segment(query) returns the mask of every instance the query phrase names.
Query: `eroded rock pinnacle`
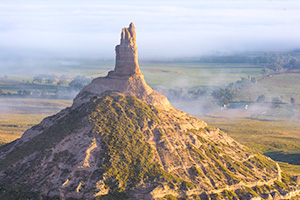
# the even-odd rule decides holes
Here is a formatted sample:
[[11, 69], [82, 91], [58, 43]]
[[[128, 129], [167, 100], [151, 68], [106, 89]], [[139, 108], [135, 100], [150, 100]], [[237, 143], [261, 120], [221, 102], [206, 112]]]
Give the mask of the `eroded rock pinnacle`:
[[115, 69], [112, 71], [110, 71], [106, 77], [101, 77], [94, 79], [91, 83], [81, 90], [74, 100], [73, 107], [77, 107], [83, 103], [88, 102], [92, 97], [97, 96], [101, 96], [104, 92], [109, 91], [113, 91], [121, 93], [127, 95], [135, 95], [141, 100], [149, 104], [165, 109], [171, 109], [173, 108], [165, 96], [151, 89], [146, 83], [139, 67], [138, 61], [135, 28], [133, 23], [131, 23], [128, 28], [123, 28], [122, 30], [120, 44], [115, 47], [116, 53]]
[[137, 52], [136, 37], [135, 28], [133, 23], [131, 23], [128, 28], [124, 28], [122, 29], [121, 38], [120, 44], [116, 46], [115, 50], [116, 52], [116, 62], [114, 71], [113, 71], [109, 73], [109, 77], [118, 76], [131, 76], [135, 74], [141, 74], [141, 72], [139, 68]]

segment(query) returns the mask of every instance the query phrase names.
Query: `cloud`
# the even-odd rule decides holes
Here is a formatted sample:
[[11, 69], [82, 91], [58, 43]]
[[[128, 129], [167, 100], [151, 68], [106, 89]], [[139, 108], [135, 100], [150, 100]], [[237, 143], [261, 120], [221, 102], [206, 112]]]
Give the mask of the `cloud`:
[[57, 55], [65, 54], [72, 56], [114, 58], [114, 47], [119, 41], [121, 27], [127, 26], [131, 21], [135, 22], [137, 33], [140, 58], [159, 57], [197, 56], [215, 50], [225, 51], [256, 50], [283, 50], [295, 48], [300, 46], [300, 3], [296, 0], [226, 0], [198, 1], [189, 0], [183, 1], [139, 1], [135, 0], [127, 1], [112, 1], [106, 2], [91, 0], [83, 1], [57, 0], [51, 1], [31, 0], [25, 1], [18, 0], [14, 1], [4, 1], [0, 3], [0, 41], [2, 48], [21, 54], [28, 49], [39, 51], [52, 52]]

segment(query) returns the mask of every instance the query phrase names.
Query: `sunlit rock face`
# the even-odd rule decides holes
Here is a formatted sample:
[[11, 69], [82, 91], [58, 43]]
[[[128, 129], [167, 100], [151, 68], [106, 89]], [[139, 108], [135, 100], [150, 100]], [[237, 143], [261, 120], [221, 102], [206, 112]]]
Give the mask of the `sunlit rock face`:
[[74, 108], [80, 105], [89, 101], [92, 97], [99, 96], [104, 92], [109, 91], [113, 91], [121, 93], [127, 95], [134, 95], [141, 100], [157, 107], [165, 109], [173, 109], [173, 108], [166, 97], [154, 90], [146, 84], [144, 77], [139, 67], [138, 61], [136, 39], [136, 35], [135, 28], [133, 23], [131, 23], [128, 28], [123, 28], [122, 30], [120, 44], [116, 46], [116, 56], [115, 67], [113, 71], [110, 71], [106, 77], [100, 77], [95, 79], [88, 85], [77, 95], [75, 99], [72, 107]]
[[134, 74], [140, 74], [141, 72], [139, 68], [137, 52], [136, 37], [135, 28], [133, 23], [131, 23], [128, 28], [124, 28], [122, 29], [120, 45], [117, 45], [115, 49], [116, 51], [116, 63], [115, 68], [113, 72], [108, 75], [110, 76], [130, 76]]

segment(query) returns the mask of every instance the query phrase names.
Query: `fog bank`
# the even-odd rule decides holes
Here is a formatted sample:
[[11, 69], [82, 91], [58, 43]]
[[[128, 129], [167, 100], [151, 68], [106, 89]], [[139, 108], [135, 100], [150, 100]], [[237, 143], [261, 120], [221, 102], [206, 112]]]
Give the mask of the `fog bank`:
[[113, 0], [105, 3], [101, 1], [91, 0], [84, 1], [56, 0], [51, 1], [31, 0], [23, 1], [18, 0], [14, 1], [0, 1], [0, 50], [1, 56], [58, 56], [75, 57], [114, 58], [114, 46], [119, 43], [121, 28], [127, 26], [132, 20], [135, 24], [140, 58], [165, 58], [195, 56], [215, 51], [225, 51], [286, 50], [300, 47], [300, 2], [296, 0], [229, 0], [195, 1], [191, 0], [183, 1], [142, 1], [131, 0], [126, 2]]

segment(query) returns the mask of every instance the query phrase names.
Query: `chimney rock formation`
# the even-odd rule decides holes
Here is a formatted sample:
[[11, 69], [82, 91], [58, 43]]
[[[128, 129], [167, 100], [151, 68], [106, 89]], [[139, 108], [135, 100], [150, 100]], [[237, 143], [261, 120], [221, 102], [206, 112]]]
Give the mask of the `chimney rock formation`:
[[116, 51], [116, 62], [115, 69], [111, 74], [110, 72], [109, 76], [130, 76], [134, 74], [141, 74], [139, 67], [137, 55], [136, 35], [135, 30], [133, 23], [131, 23], [128, 28], [124, 28], [122, 29], [120, 45], [117, 45], [115, 49]]
[[143, 75], [140, 70], [138, 62], [137, 53], [136, 37], [135, 28], [133, 23], [131, 23], [128, 28], [122, 28], [121, 39], [120, 44], [116, 46], [116, 62], [114, 71], [110, 71], [106, 77], [100, 77], [95, 79], [78, 94], [74, 100], [73, 107], [77, 107], [83, 103], [88, 102], [92, 97], [96, 96], [100, 96], [103, 92], [110, 91], [115, 91], [127, 95], [136, 95], [139, 99], [157, 107], [167, 109], [171, 109], [173, 108], [166, 97], [159, 93], [151, 89], [146, 83]]

